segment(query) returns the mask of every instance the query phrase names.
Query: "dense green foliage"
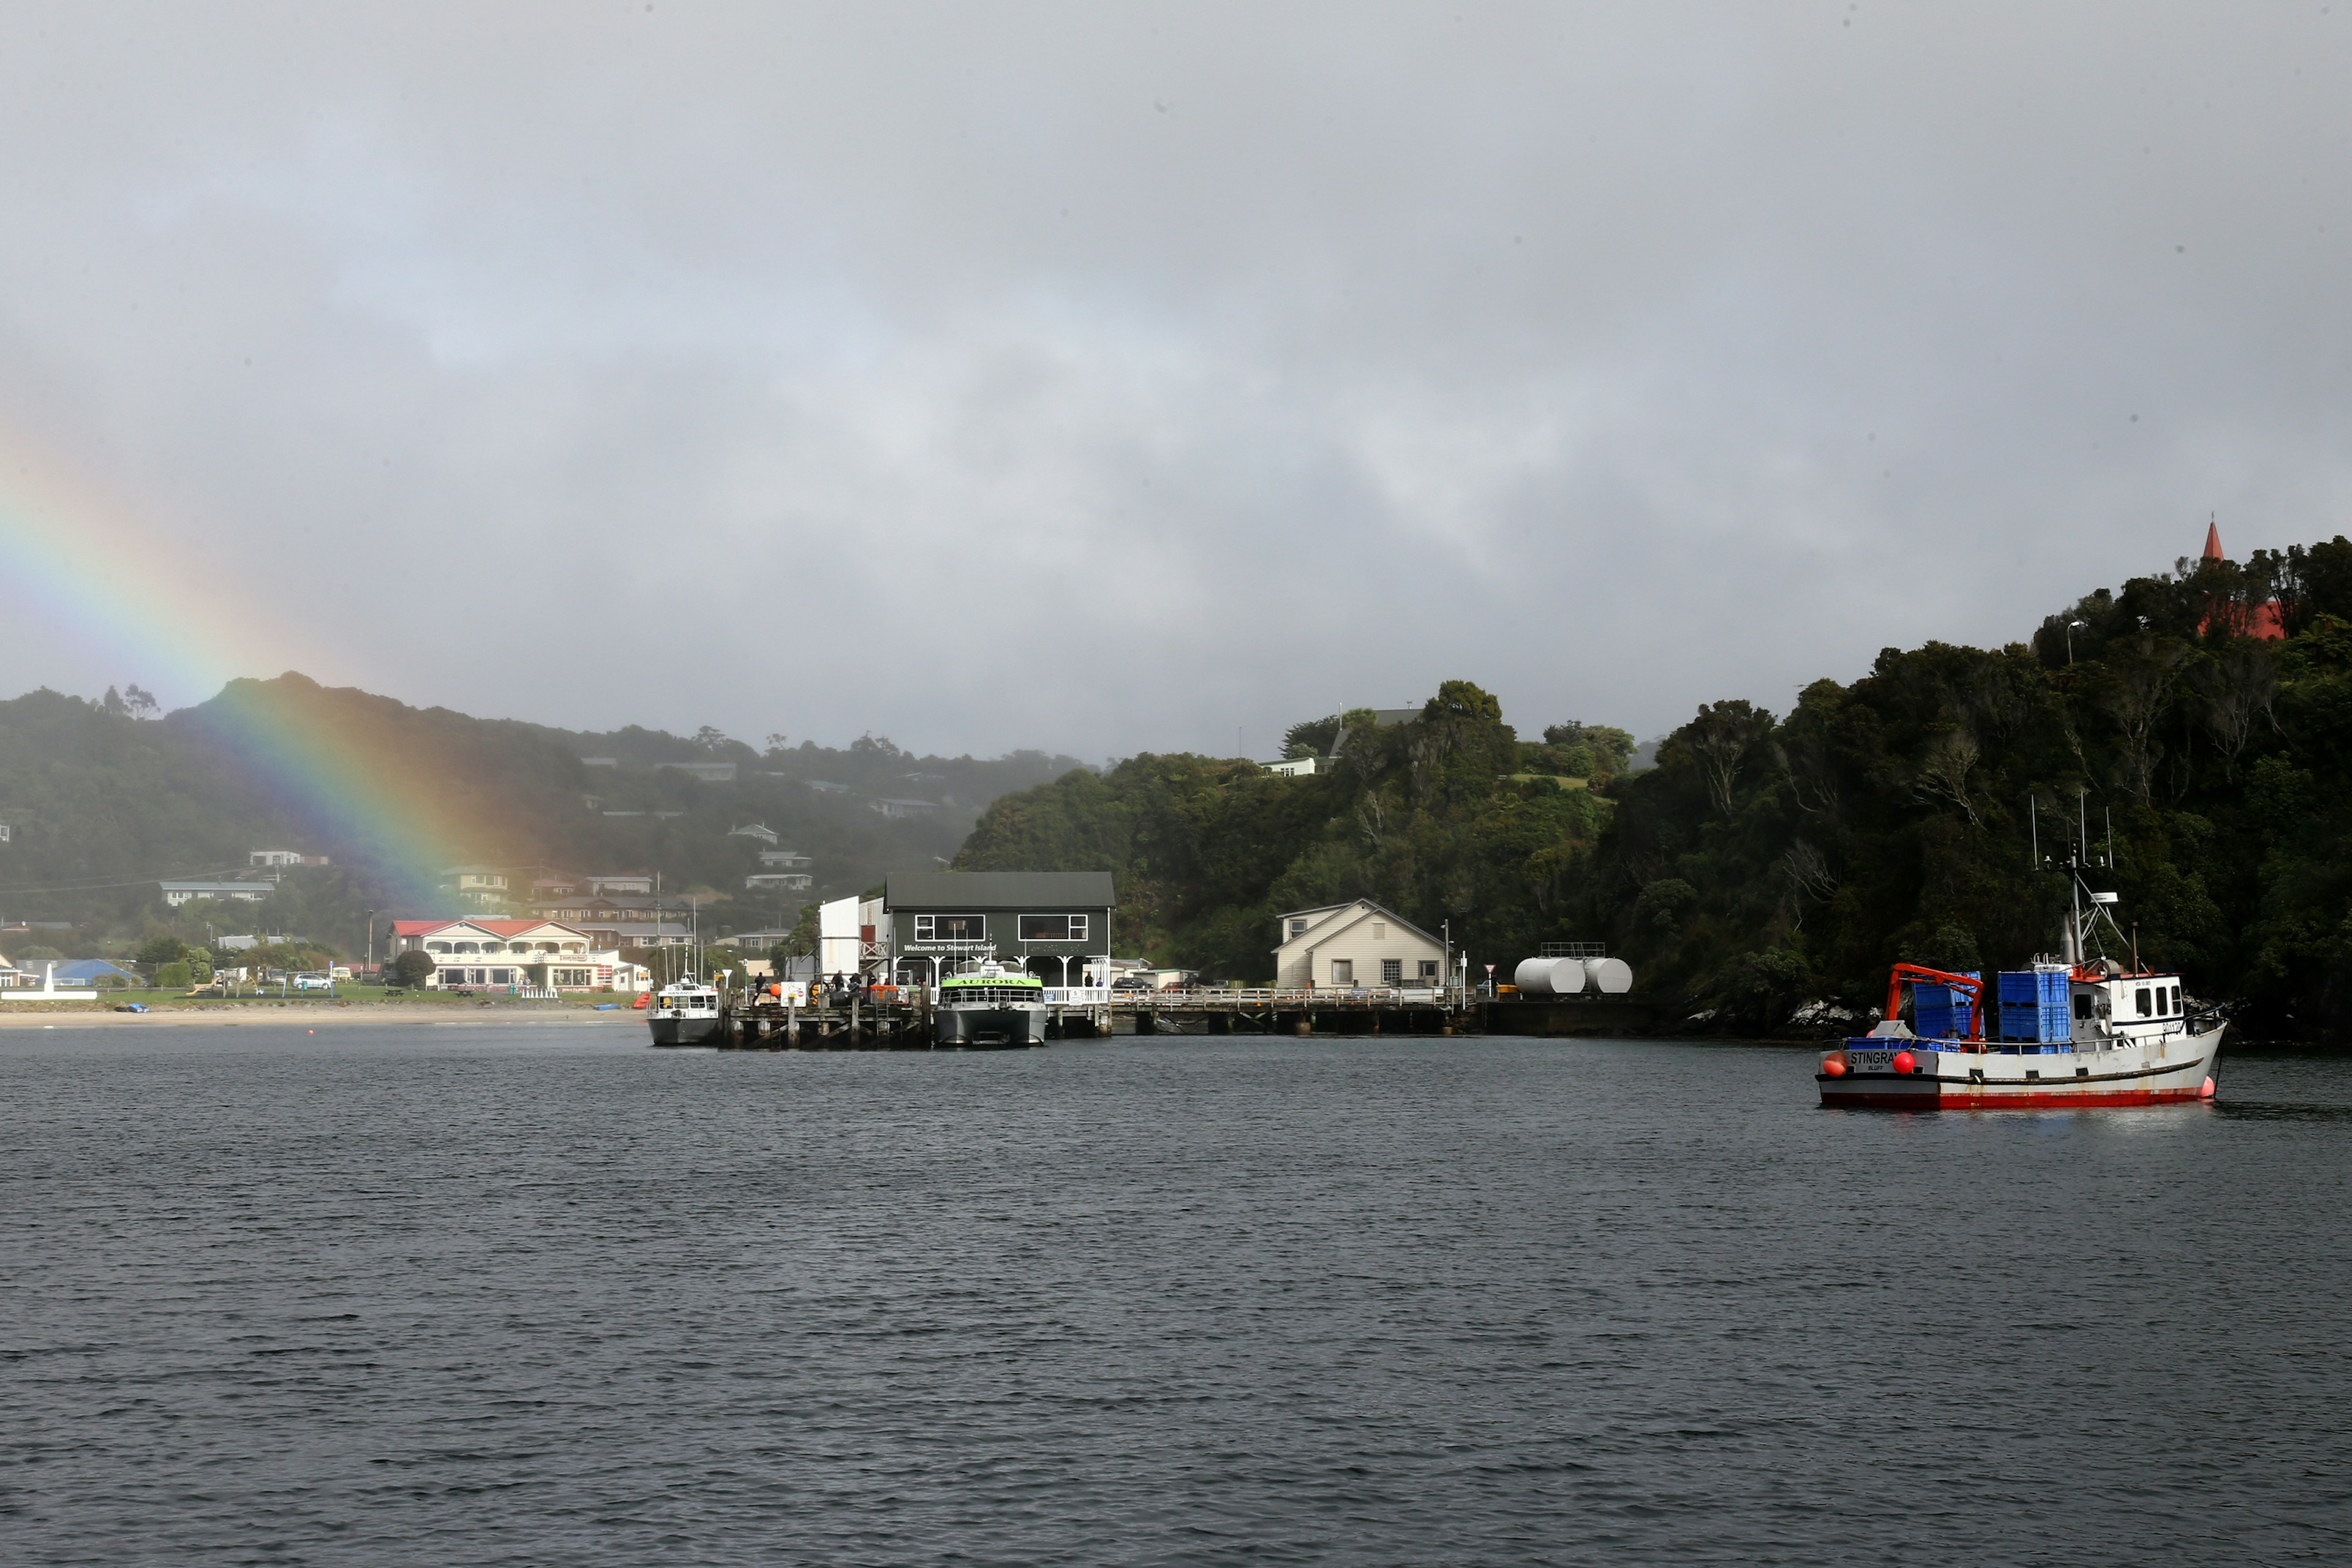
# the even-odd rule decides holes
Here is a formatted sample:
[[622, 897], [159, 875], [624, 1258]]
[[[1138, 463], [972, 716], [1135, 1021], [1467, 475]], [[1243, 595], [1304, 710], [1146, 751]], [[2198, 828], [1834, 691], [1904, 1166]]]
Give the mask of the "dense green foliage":
[[[1586, 889], [1598, 927], [1653, 982], [1741, 1026], [1770, 1026], [1808, 997], [1835, 996], [1860, 1009], [1883, 995], [1887, 965], [1903, 959], [1950, 967], [2013, 966], [2056, 947], [2068, 882], [2048, 866], [2087, 825], [2092, 854], [2114, 860], [2090, 881], [2120, 893], [2124, 934], [2110, 944], [2186, 973], [2194, 992], [2242, 1000], [2242, 1020], [2265, 1034], [2335, 1037], [2352, 984], [2352, 542], [2327, 544], [2131, 581], [2048, 619], [2032, 642], [1992, 652], [1939, 645], [1883, 652], [1869, 676], [1849, 687], [1816, 682], [1784, 720], [1736, 702], [1708, 706], [1661, 747], [1658, 764], [1613, 792], [1619, 809]], [[2247, 637], [2273, 601], [2289, 639]]]
[[[1661, 745], [1655, 768], [1626, 773], [1629, 735], [1556, 724], [1541, 744], [1518, 742], [1489, 696], [1456, 682], [1416, 721], [1381, 728], [1362, 711], [1301, 723], [1287, 738], [1292, 755], [1338, 755], [1330, 772], [1288, 780], [1235, 762], [1149, 754], [1001, 800], [984, 815], [956, 864], [966, 868], [1112, 869], [1119, 879], [1121, 948], [1239, 979], [1267, 975], [1280, 911], [1366, 895], [1433, 930], [1444, 920], [1477, 959], [1509, 963], [1550, 938], [1603, 940], [1634, 964], [1643, 989], [1743, 1030], [1776, 1026], [1806, 1000], [1836, 999], [1861, 1012], [1884, 999], [1887, 965], [1900, 959], [1958, 968], [2018, 965], [2055, 948], [2069, 886], [2055, 864], [2087, 824], [2094, 886], [2121, 893], [2121, 949], [2186, 973], [2194, 993], [2240, 1001], [2242, 1021], [2266, 1035], [2338, 1037], [2352, 994], [2352, 542], [2342, 540], [2239, 563], [2201, 563], [2099, 592], [2046, 621], [2032, 641], [1989, 651], [1937, 644], [1884, 653], [1862, 680], [1814, 683], [1784, 718], [1736, 700], [1708, 704]], [[2250, 637], [2274, 615], [2284, 640]]]
[[1247, 762], [1184, 755], [1137, 755], [1101, 775], [1080, 772], [996, 803], [983, 816], [955, 863], [959, 869], [1113, 869], [1119, 892], [1113, 941], [1119, 950], [1230, 979], [1270, 978], [1280, 912], [1368, 895], [1434, 932], [1442, 921], [1475, 954], [1519, 953], [1564, 929], [1571, 861], [1593, 845], [1604, 811], [1591, 789], [1528, 773], [1523, 747], [1493, 697], [1467, 682], [1447, 681], [1415, 721], [1383, 726], [1363, 710], [1311, 724], [1293, 732], [1293, 744], [1339, 748], [1332, 770], [1301, 777], [1277, 777]]
[[[355, 958], [366, 950], [365, 910], [385, 920], [470, 912], [440, 887], [442, 865], [415, 863], [420, 843], [439, 861], [492, 864], [527, 898], [532, 879], [552, 873], [660, 873], [666, 892], [701, 893], [707, 934], [789, 924], [803, 900], [856, 890], [893, 869], [930, 868], [951, 852], [989, 799], [1055, 776], [1073, 761], [1028, 752], [992, 760], [918, 756], [874, 736], [835, 750], [770, 735], [764, 752], [708, 727], [692, 738], [635, 728], [607, 733], [576, 732], [425, 709], [293, 676], [233, 683], [212, 701], [158, 719], [144, 691], [87, 701], [44, 689], [0, 704], [0, 816], [13, 830], [0, 848], [0, 918], [71, 921], [75, 955], [123, 952], [157, 934], [196, 949], [234, 931], [313, 937]], [[244, 873], [252, 849], [280, 847], [331, 858], [331, 866], [290, 868], [268, 901], [161, 906], [157, 880]], [[757, 823], [812, 859], [809, 892], [746, 892], [766, 840], [730, 832]], [[733, 762], [735, 780], [709, 784], [660, 763]], [[868, 808], [879, 798], [936, 802], [931, 812], [891, 818]], [[290, 738], [257, 754], [256, 732]], [[312, 769], [330, 757], [322, 789]]]
[[387, 967], [386, 973], [389, 983], [406, 987], [423, 986], [434, 972], [436, 963], [430, 954], [416, 950], [399, 953]]

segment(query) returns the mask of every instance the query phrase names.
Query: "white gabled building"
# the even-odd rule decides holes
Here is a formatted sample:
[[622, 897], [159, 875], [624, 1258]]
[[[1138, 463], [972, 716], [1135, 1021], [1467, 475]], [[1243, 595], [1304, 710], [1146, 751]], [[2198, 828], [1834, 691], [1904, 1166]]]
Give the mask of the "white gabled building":
[[1360, 900], [1292, 912], [1281, 916], [1276, 958], [1276, 986], [1296, 990], [1422, 987], [1443, 986], [1446, 949], [1443, 942], [1371, 900]]
[[551, 921], [460, 919], [394, 921], [391, 958], [408, 952], [423, 952], [434, 959], [436, 969], [425, 984], [432, 988], [517, 986], [550, 990], [595, 990], [633, 985], [616, 952], [598, 952], [583, 931]]

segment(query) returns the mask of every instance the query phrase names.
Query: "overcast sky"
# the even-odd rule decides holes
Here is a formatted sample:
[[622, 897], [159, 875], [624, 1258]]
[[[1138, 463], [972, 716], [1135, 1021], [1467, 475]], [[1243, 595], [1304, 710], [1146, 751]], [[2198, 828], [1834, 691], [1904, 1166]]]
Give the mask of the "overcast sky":
[[[2213, 512], [2233, 553], [2337, 533], [2352, 502], [2351, 5], [1951, 5], [788, 6], [650, 4], [148, 6], [16, 2], [0, 16], [0, 440], [107, 502], [85, 567], [167, 584], [166, 638], [202, 650], [235, 624], [247, 674], [283, 668], [486, 715], [845, 741], [866, 730], [923, 750], [1272, 750], [1286, 723], [1348, 706], [1414, 702], [1454, 676], [1489, 686], [1525, 734], [1569, 716], [1657, 733], [1718, 696], [1786, 708], [1806, 680], [1858, 676], [1883, 645], [2017, 640], [2075, 595], [2193, 553]], [[43, 579], [0, 609], [0, 686], [85, 691], [135, 679], [176, 704], [208, 696], [203, 659], [171, 669]]]

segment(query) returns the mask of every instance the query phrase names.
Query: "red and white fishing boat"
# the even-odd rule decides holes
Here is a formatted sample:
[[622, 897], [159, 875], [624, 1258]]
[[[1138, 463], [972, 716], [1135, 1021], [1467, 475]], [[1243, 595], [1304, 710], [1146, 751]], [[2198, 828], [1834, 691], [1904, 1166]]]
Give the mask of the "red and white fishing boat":
[[[1823, 1106], [1909, 1110], [2054, 1109], [2140, 1106], [2212, 1100], [2225, 1017], [2219, 1008], [2189, 1008], [2179, 973], [2147, 970], [2084, 952], [2097, 931], [2084, 923], [2083, 885], [2078, 866], [2069, 866], [2075, 894], [2062, 958], [2000, 975], [1996, 1007], [1988, 1007], [1984, 978], [1897, 963], [1891, 973], [1885, 1018], [1867, 1037], [1843, 1039], [1823, 1052], [1817, 1079]], [[2114, 893], [2089, 893], [2090, 910], [2123, 938], [2111, 914]], [[1913, 1025], [1901, 1021], [1902, 991], [1913, 987]]]

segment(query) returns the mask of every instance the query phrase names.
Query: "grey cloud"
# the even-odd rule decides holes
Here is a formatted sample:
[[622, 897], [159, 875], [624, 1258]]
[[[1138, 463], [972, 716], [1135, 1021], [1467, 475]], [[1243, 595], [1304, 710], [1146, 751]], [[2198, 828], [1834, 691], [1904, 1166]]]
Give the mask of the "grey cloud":
[[[0, 251], [0, 423], [124, 500], [163, 563], [228, 574], [315, 672], [418, 700], [589, 726], [635, 721], [990, 750], [1031, 743], [1098, 755], [1146, 747], [1267, 748], [1289, 720], [1477, 678], [1526, 725], [1571, 714], [1653, 732], [1717, 695], [1784, 705], [1805, 679], [1857, 674], [1885, 644], [2015, 638], [2072, 595], [2189, 552], [2213, 510], [2236, 551], [2337, 531], [2347, 497], [2344, 74], [2347, 19], [2326, 12], [2132, 5], [1897, 10], [1871, 5], [1384, 8], [739, 7], [56, 8], [19, 12], [0, 60], [0, 128], [25, 154], [0, 174], [18, 239]], [[132, 678], [191, 700], [58, 612], [0, 626], [0, 670], [75, 689]], [[345, 585], [311, 592], [285, 563], [323, 563]], [[551, 680], [540, 649], [578, 658], [578, 675]]]

